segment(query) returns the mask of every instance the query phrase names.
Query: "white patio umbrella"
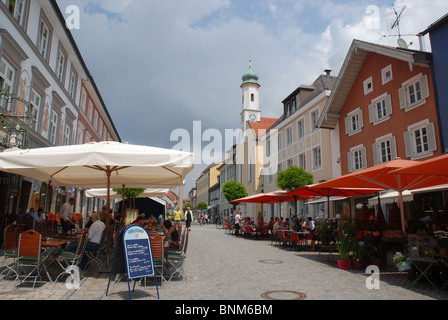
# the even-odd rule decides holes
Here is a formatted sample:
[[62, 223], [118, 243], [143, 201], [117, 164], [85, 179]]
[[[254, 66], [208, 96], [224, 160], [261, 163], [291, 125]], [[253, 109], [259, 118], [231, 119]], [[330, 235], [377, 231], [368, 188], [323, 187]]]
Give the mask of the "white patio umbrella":
[[[109, 142], [93, 142], [81, 145], [77, 145], [53, 147], [11, 151], [0, 153], [0, 171], [26, 176], [41, 181], [50, 181], [57, 186], [68, 186], [84, 188], [104, 188], [108, 189], [107, 200], [107, 206], [110, 207], [110, 188], [114, 187], [119, 188], [125, 185], [129, 188], [173, 188], [183, 184], [184, 178], [194, 168], [194, 155], [190, 153], [167, 149], [108, 141]], [[108, 214], [107, 225], [109, 231], [110, 218]]]
[[[154, 188], [147, 188], [143, 193], [139, 195], [139, 198], [154, 197], [161, 197], [165, 195], [169, 190], [170, 189]], [[86, 190], [85, 195], [90, 198], [94, 198], [107, 199], [107, 189], [105, 188], [99, 188], [97, 189], [92, 189]], [[114, 191], [110, 189], [110, 199], [120, 199], [124, 196], [122, 194], [118, 194]]]

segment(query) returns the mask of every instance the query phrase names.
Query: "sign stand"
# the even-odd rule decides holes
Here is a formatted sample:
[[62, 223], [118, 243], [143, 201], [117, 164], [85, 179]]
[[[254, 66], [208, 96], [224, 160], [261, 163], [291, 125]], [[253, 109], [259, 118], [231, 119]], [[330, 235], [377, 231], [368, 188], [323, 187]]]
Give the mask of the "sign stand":
[[130, 300], [132, 300], [132, 296], [130, 288], [129, 279], [134, 280], [133, 292], [135, 288], [136, 279], [154, 276], [155, 280], [158, 300], [160, 299], [157, 281], [156, 271], [155, 271], [150, 238], [146, 230], [142, 227], [138, 225], [132, 225], [123, 229], [118, 236], [112, 265], [110, 273], [106, 296], [108, 295], [110, 282], [112, 275], [122, 274], [126, 273]]

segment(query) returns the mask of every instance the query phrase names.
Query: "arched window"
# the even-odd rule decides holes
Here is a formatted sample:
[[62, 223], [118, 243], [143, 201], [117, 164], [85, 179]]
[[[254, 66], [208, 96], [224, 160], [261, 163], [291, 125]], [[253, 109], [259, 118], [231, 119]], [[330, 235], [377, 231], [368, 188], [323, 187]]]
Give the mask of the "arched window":
[[253, 94], [251, 94], [251, 101], [254, 102], [255, 100], [255, 95]]

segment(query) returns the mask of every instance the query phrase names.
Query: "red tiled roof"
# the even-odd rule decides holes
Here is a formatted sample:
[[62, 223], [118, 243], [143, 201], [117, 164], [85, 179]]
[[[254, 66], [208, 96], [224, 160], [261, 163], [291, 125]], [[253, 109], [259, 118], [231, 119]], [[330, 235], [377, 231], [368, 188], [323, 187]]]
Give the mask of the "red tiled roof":
[[249, 122], [249, 125], [254, 132], [256, 139], [260, 139], [275, 123], [278, 119], [274, 118], [260, 118], [260, 122]]

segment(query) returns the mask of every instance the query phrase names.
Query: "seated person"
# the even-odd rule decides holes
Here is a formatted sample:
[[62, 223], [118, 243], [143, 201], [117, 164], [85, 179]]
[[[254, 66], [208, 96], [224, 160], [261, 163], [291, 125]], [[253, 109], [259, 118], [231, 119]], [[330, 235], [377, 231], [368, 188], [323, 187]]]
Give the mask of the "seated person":
[[27, 227], [31, 229], [34, 229], [36, 223], [40, 222], [39, 216], [36, 214], [35, 209], [36, 208], [30, 208], [30, 211], [24, 216], [28, 217], [32, 217], [33, 218], [32, 223], [32, 225], [28, 226]]
[[179, 233], [178, 232], [172, 225], [171, 221], [169, 220], [165, 220], [163, 224], [163, 226], [162, 230], [165, 236], [165, 238], [168, 243], [168, 247], [171, 248], [178, 249], [180, 245], [179, 237]]
[[[85, 250], [87, 252], [97, 252], [100, 248], [100, 244], [103, 232], [106, 228], [105, 224], [101, 221], [101, 217], [99, 212], [95, 212], [91, 217], [92, 223], [89, 229], [88, 234], [88, 241]], [[84, 253], [80, 266], [82, 268], [84, 268], [88, 262], [88, 257]], [[77, 245], [75, 242], [70, 248], [70, 252], [76, 252]]]

